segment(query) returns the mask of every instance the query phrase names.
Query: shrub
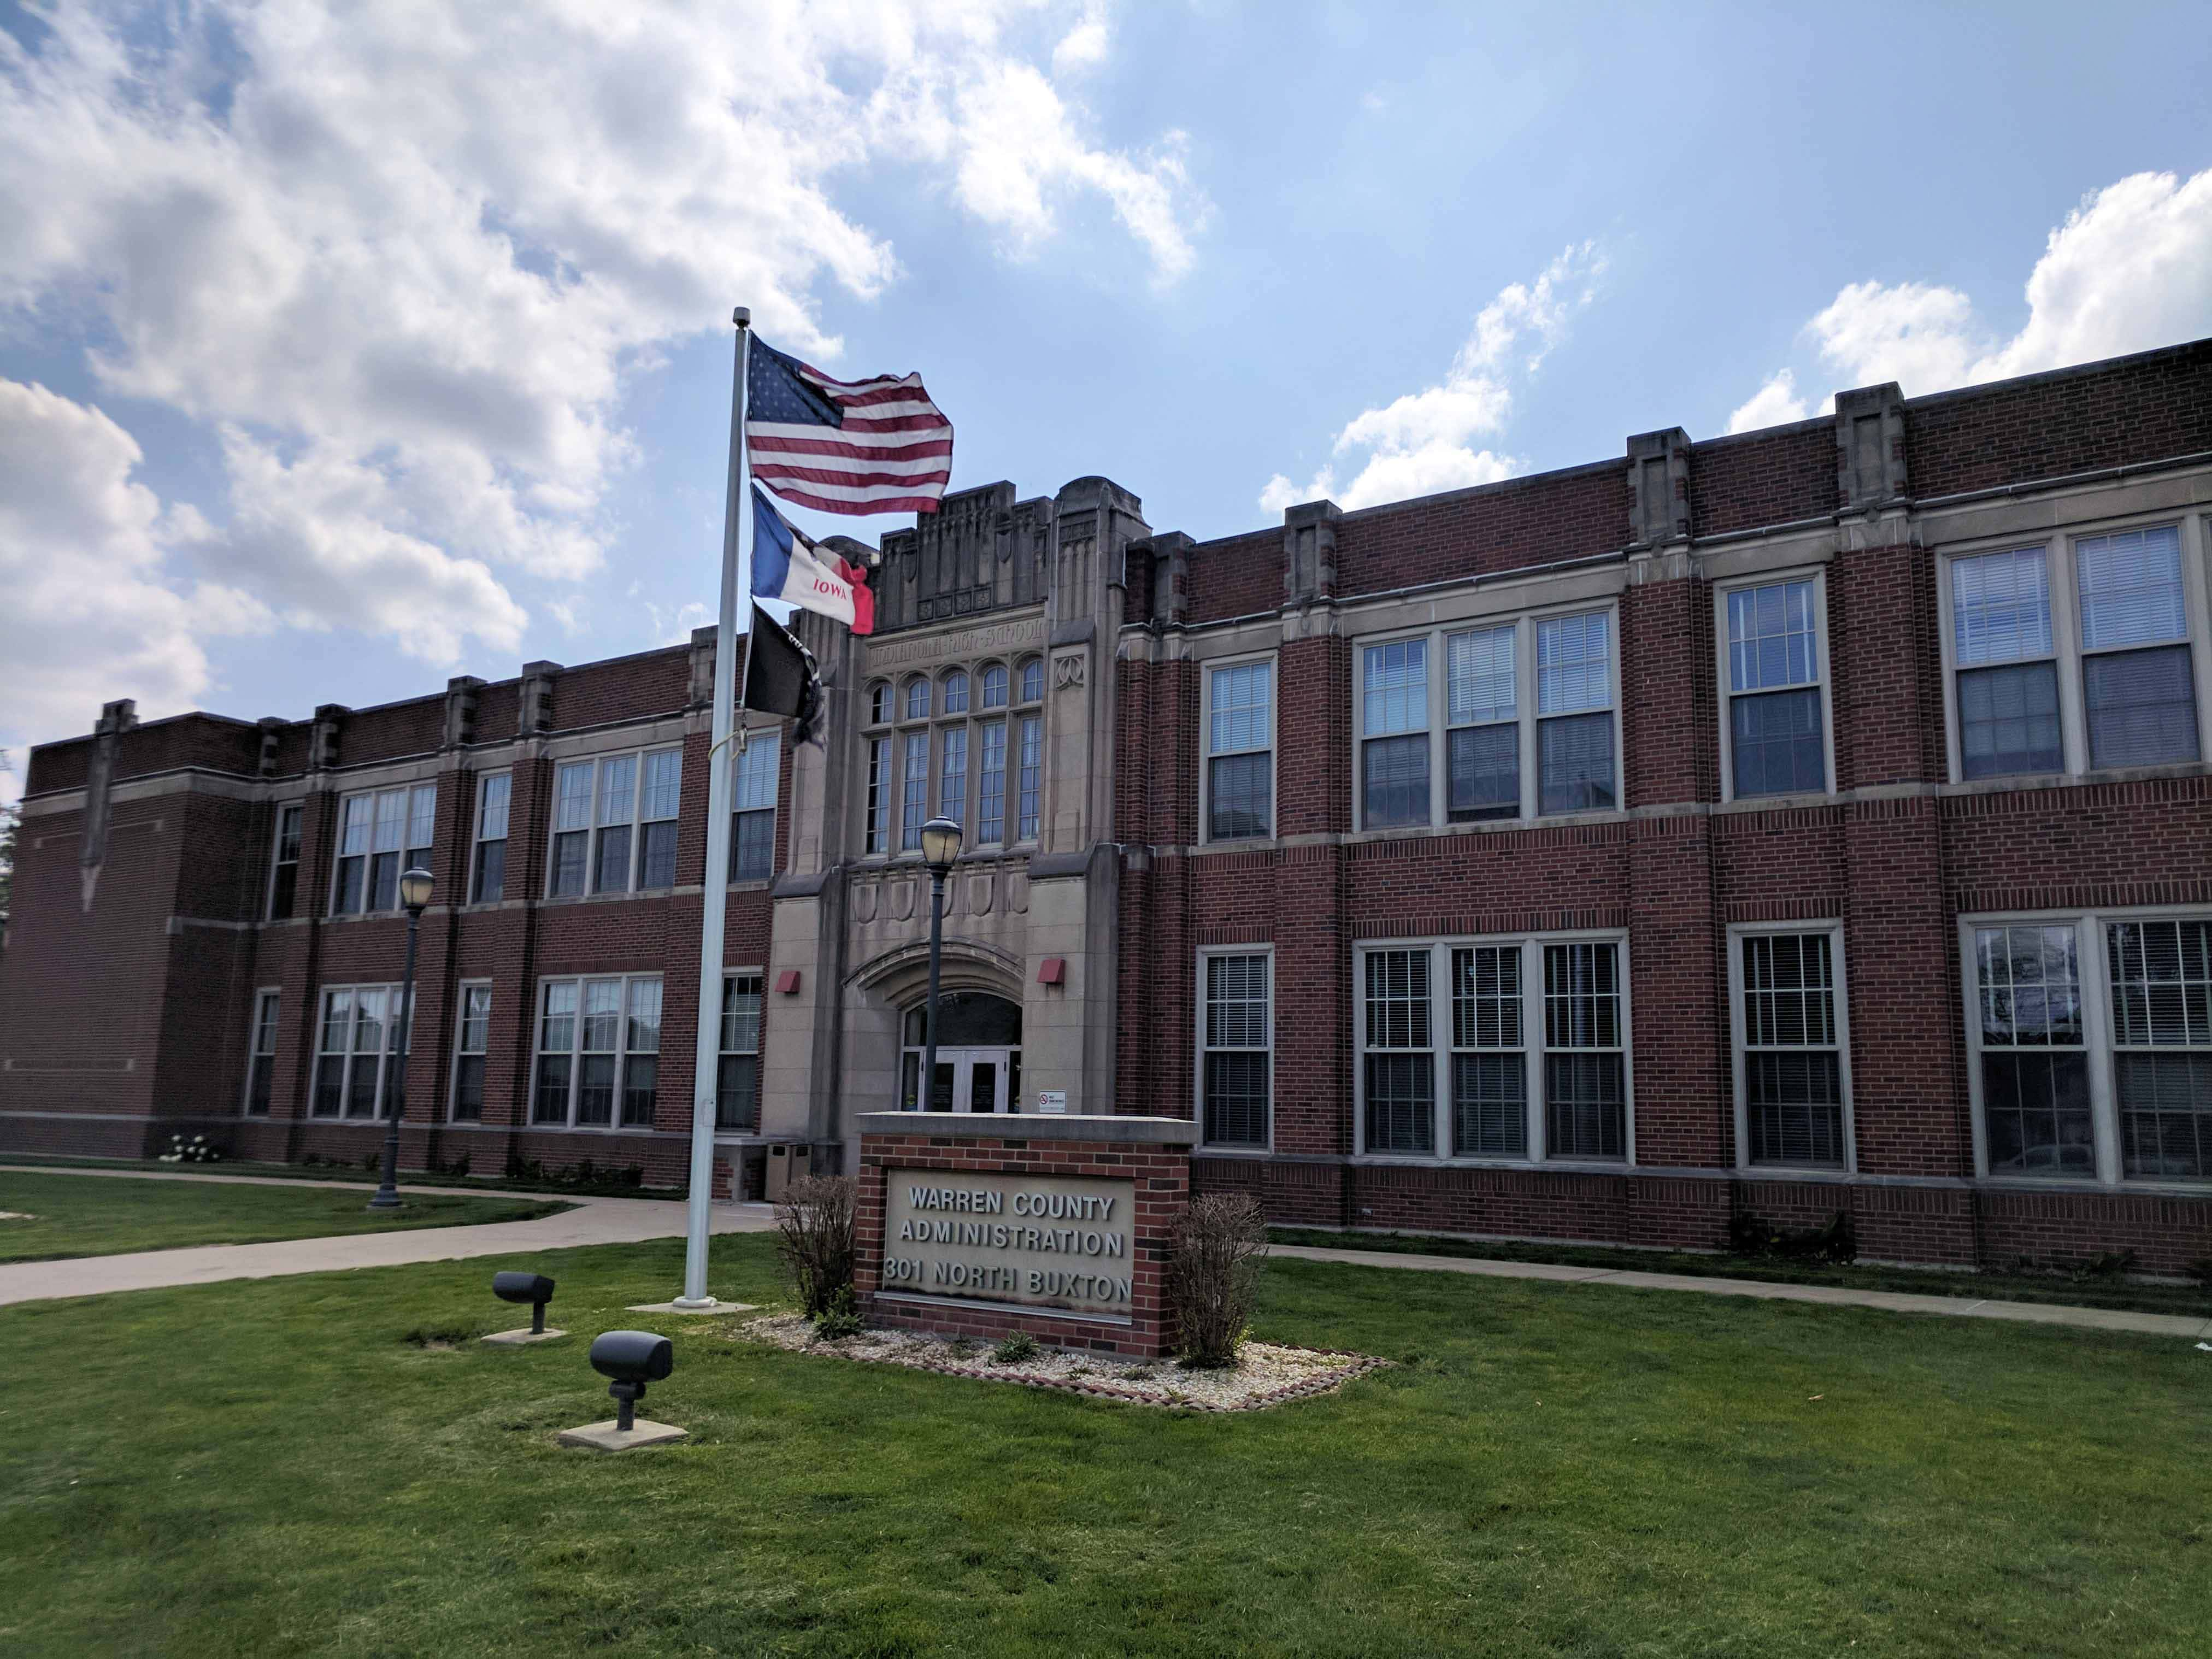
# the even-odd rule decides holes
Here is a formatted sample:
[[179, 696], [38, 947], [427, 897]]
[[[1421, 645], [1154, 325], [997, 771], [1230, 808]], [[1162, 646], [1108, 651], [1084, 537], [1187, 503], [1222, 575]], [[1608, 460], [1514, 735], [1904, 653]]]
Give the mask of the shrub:
[[992, 1359], [994, 1364], [1004, 1365], [1020, 1364], [1036, 1358], [1039, 1351], [1039, 1345], [1032, 1335], [1025, 1331], [1015, 1331], [1002, 1338], [992, 1349]]
[[817, 1339], [827, 1341], [836, 1341], [860, 1334], [864, 1328], [851, 1285], [848, 1284], [838, 1290], [832, 1297], [829, 1306], [813, 1320]]
[[223, 1153], [203, 1135], [194, 1135], [189, 1138], [179, 1133], [171, 1135], [168, 1152], [159, 1156], [156, 1161], [169, 1163], [207, 1163], [221, 1161]]
[[1800, 1230], [1790, 1229], [1743, 1212], [1731, 1217], [1729, 1225], [1731, 1249], [1735, 1254], [1848, 1263], [1856, 1258], [1855, 1230], [1850, 1212], [1838, 1211], [1825, 1225]]
[[848, 1177], [809, 1176], [793, 1182], [775, 1207], [779, 1255], [808, 1318], [817, 1319], [831, 1310], [840, 1290], [850, 1295], [855, 1250], [856, 1182]]
[[1171, 1238], [1166, 1294], [1178, 1326], [1180, 1352], [1185, 1364], [1199, 1367], [1234, 1366], [1256, 1301], [1260, 1273], [1267, 1248], [1264, 1214], [1259, 1201], [1245, 1194], [1211, 1194], [1194, 1199], [1176, 1224]]

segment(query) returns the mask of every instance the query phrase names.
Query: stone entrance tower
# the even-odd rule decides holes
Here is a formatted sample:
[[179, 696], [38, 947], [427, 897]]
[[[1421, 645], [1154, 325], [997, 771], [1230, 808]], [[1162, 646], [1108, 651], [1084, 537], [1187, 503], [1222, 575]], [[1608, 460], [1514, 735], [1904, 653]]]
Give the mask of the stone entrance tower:
[[[722, 1156], [733, 1164], [780, 1146], [791, 1170], [850, 1170], [858, 1159], [855, 1114], [896, 1109], [919, 1091], [907, 1017], [925, 1002], [930, 885], [914, 831], [940, 811], [963, 823], [963, 854], [946, 887], [942, 984], [997, 1046], [939, 1074], [957, 1109], [1037, 1110], [1041, 1096], [1072, 1114], [1113, 1109], [1118, 862], [1111, 839], [1115, 641], [1123, 617], [1125, 547], [1148, 533], [1138, 497], [1104, 478], [1085, 477], [1048, 497], [1019, 501], [1005, 482], [947, 495], [939, 512], [884, 538], [874, 580], [878, 632], [866, 639], [803, 611], [795, 626], [822, 662], [828, 696], [824, 738], [792, 757], [787, 872], [777, 882], [763, 1025], [761, 1133], [732, 1138]], [[848, 559], [874, 559], [877, 550], [833, 539]]]

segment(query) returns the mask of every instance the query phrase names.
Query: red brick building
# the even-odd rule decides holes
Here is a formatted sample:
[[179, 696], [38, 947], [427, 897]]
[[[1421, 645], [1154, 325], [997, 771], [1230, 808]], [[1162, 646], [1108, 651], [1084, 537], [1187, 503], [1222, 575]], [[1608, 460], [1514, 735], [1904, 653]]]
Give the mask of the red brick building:
[[[907, 830], [943, 806], [969, 827], [946, 930], [953, 1034], [931, 1093], [956, 1109], [1105, 1109], [1200, 1119], [1199, 1186], [1251, 1188], [1285, 1221], [1718, 1248], [1738, 1218], [1808, 1225], [1847, 1213], [1866, 1255], [1962, 1265], [2132, 1250], [2143, 1268], [2181, 1273], [2212, 1243], [2212, 342], [1923, 398], [1885, 386], [1843, 394], [1833, 417], [1694, 444], [1678, 429], [1635, 436], [1617, 459], [1352, 514], [1314, 502], [1267, 530], [1202, 544], [1150, 528], [1134, 496], [1098, 478], [1025, 502], [1005, 484], [965, 492], [883, 547], [874, 639], [810, 629], [832, 678], [827, 745], [788, 756], [768, 732], [749, 750], [722, 987], [725, 1164], [752, 1183], [776, 1157], [848, 1164], [853, 1115], [911, 1103], [927, 891]], [[404, 1074], [409, 1161], [609, 1164], [680, 1182], [691, 1100], [711, 630], [684, 648], [449, 688], [445, 697], [253, 725], [199, 714], [141, 725], [112, 704], [95, 734], [33, 751], [9, 949], [0, 963], [0, 1146], [131, 1155], [204, 1132], [240, 1156], [365, 1158], [386, 1079]], [[419, 851], [434, 872], [411, 1054], [388, 1053], [402, 936], [388, 883]]]

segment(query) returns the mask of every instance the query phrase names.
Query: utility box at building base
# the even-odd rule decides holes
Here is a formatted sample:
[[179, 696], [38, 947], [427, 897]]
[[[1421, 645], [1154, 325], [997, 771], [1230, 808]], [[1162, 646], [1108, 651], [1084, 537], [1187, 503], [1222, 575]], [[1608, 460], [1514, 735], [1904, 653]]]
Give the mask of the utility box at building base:
[[993, 1340], [1019, 1329], [1051, 1346], [1150, 1358], [1170, 1352], [1176, 1339], [1163, 1285], [1173, 1226], [1188, 1203], [1194, 1123], [1180, 1119], [908, 1112], [862, 1114], [854, 1285], [866, 1317], [878, 1324]]

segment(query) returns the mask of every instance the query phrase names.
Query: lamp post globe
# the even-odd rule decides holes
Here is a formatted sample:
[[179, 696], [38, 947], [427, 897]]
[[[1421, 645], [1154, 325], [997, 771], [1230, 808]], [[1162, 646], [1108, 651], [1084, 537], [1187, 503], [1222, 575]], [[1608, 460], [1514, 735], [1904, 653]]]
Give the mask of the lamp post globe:
[[386, 1211], [401, 1206], [395, 1186], [401, 1117], [404, 1111], [404, 1076], [411, 1040], [412, 998], [416, 973], [419, 921], [434, 893], [434, 879], [430, 872], [417, 867], [403, 872], [398, 881], [399, 897], [408, 918], [404, 970], [397, 1020], [396, 1051], [387, 1063], [399, 1067], [398, 1080], [387, 1086], [386, 1133], [384, 1145], [380, 1187], [368, 1207]]
[[921, 1073], [918, 1083], [916, 1109], [925, 1110], [936, 1109], [934, 1085], [938, 1043], [943, 902], [946, 878], [958, 854], [963, 836], [961, 824], [955, 819], [940, 816], [926, 823], [920, 832], [924, 861], [931, 874], [931, 922], [925, 1048]]

